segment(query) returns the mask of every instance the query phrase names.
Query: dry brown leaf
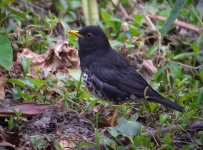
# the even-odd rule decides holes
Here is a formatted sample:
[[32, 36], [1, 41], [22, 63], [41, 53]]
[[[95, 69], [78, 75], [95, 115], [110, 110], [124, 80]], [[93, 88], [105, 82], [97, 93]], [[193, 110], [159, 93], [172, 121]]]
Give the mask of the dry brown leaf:
[[18, 57], [17, 62], [21, 63], [21, 58], [24, 56], [28, 58], [32, 58], [31, 67], [33, 69], [35, 69], [37, 67], [43, 70], [52, 70], [59, 69], [67, 67], [68, 68], [77, 68], [79, 65], [79, 59], [77, 50], [71, 47], [69, 47], [68, 42], [65, 40], [61, 40], [63, 41], [58, 41], [58, 43], [53, 47], [43, 54], [39, 55], [35, 53], [28, 49], [24, 49], [22, 53], [18, 53]]
[[131, 66], [132, 66], [137, 70], [139, 70], [145, 80], [150, 81], [152, 77], [152, 75], [156, 73], [157, 72], [157, 68], [154, 65], [151, 59], [144, 59], [142, 55], [144, 54], [140, 54], [136, 53], [132, 55], [130, 55], [129, 54], [128, 59], [130, 62]]
[[141, 71], [139, 71], [143, 74], [141, 75], [146, 79], [144, 80], [150, 81], [152, 77], [152, 75], [156, 73], [157, 71], [157, 69], [153, 64], [152, 60], [148, 59], [147, 60], [143, 60], [142, 67]]
[[70, 150], [75, 148], [76, 146], [76, 141], [68, 140], [63, 140], [59, 142], [62, 147], [63, 150]]
[[5, 98], [5, 93], [4, 89], [5, 85], [7, 79], [4, 77], [0, 77], [0, 100]]
[[5, 141], [1, 141], [0, 144], [0, 148], [7, 147], [11, 147], [9, 148], [15, 149], [16, 148], [14, 144], [13, 146], [12, 144]]
[[144, 60], [143, 63], [143, 68], [147, 71], [152, 74], [155, 74], [157, 71], [157, 69], [154, 65], [152, 61], [153, 60], [148, 59], [146, 60]]
[[4, 117], [12, 115], [14, 115], [16, 111], [17, 112], [21, 111], [22, 112], [22, 116], [29, 117], [27, 116], [32, 116], [38, 114], [40, 114], [46, 111], [51, 109], [60, 110], [62, 109], [62, 104], [59, 103], [55, 104], [44, 104], [28, 103], [21, 103], [16, 105], [15, 105], [8, 107], [7, 107], [0, 109], [0, 117]]

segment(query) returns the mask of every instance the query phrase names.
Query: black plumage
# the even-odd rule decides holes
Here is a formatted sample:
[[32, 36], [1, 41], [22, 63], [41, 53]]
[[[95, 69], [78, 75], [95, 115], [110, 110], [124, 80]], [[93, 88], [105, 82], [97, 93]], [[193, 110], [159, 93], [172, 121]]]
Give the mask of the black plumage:
[[78, 32], [74, 31], [69, 31], [69, 33], [74, 34], [79, 37], [78, 44], [79, 42], [79, 51], [80, 63], [81, 67], [87, 87], [94, 95], [98, 97], [116, 102], [140, 99], [144, 98], [152, 102], [156, 102], [162, 104], [178, 111], [182, 111], [182, 107], [171, 101], [164, 98], [149, 86], [149, 85], [137, 71], [129, 65], [129, 62], [121, 55], [117, 52], [111, 48], [107, 37], [101, 28], [97, 26], [87, 26], [82, 29]]

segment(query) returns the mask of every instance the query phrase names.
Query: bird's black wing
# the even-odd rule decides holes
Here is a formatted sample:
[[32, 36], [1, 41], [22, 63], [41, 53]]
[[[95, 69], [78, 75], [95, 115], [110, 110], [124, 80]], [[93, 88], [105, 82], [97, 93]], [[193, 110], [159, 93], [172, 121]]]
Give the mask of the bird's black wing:
[[[117, 66], [112, 63], [110, 67], [110, 65], [101, 65], [101, 62], [94, 62], [89, 68], [92, 73], [92, 74], [96, 80], [94, 81], [100, 83], [100, 89], [101, 91], [105, 91], [105, 93], [109, 93], [108, 97], [112, 97], [112, 98], [120, 96], [120, 98], [129, 96], [129, 99], [131, 94], [135, 95], [138, 98], [146, 98], [151, 101], [160, 103], [161, 104], [165, 105], [179, 111], [182, 111], [182, 107], [169, 100], [164, 99], [164, 98], [151, 88], [148, 84], [139, 73], [134, 70], [134, 69], [127, 65], [122, 67], [123, 66]], [[122, 95], [120, 94], [123, 93]]]
[[113, 87], [128, 94], [128, 95], [133, 94], [137, 97], [139, 98], [143, 98], [144, 96], [144, 91], [145, 89], [148, 85], [141, 75], [130, 67], [126, 66], [122, 68], [123, 67], [118, 68], [117, 66], [101, 66], [100, 63], [94, 62], [90, 67], [90, 69], [92, 73], [95, 77], [95, 78], [105, 84], [102, 86], [103, 89], [108, 88], [104, 86], [107, 85], [108, 85]]

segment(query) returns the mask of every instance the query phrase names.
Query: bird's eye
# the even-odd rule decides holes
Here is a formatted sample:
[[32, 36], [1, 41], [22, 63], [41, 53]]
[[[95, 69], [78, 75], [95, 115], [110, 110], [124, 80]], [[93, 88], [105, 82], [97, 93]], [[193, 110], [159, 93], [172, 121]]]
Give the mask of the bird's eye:
[[93, 36], [93, 34], [92, 33], [88, 33], [87, 36], [89, 38]]

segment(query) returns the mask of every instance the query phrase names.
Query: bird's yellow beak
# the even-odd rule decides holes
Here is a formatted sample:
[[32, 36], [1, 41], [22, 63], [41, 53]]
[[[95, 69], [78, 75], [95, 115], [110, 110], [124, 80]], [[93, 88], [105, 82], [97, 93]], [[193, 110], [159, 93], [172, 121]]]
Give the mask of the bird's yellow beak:
[[76, 36], [80, 38], [84, 38], [85, 37], [77, 32], [79, 31], [73, 30], [69, 30], [68, 33]]

